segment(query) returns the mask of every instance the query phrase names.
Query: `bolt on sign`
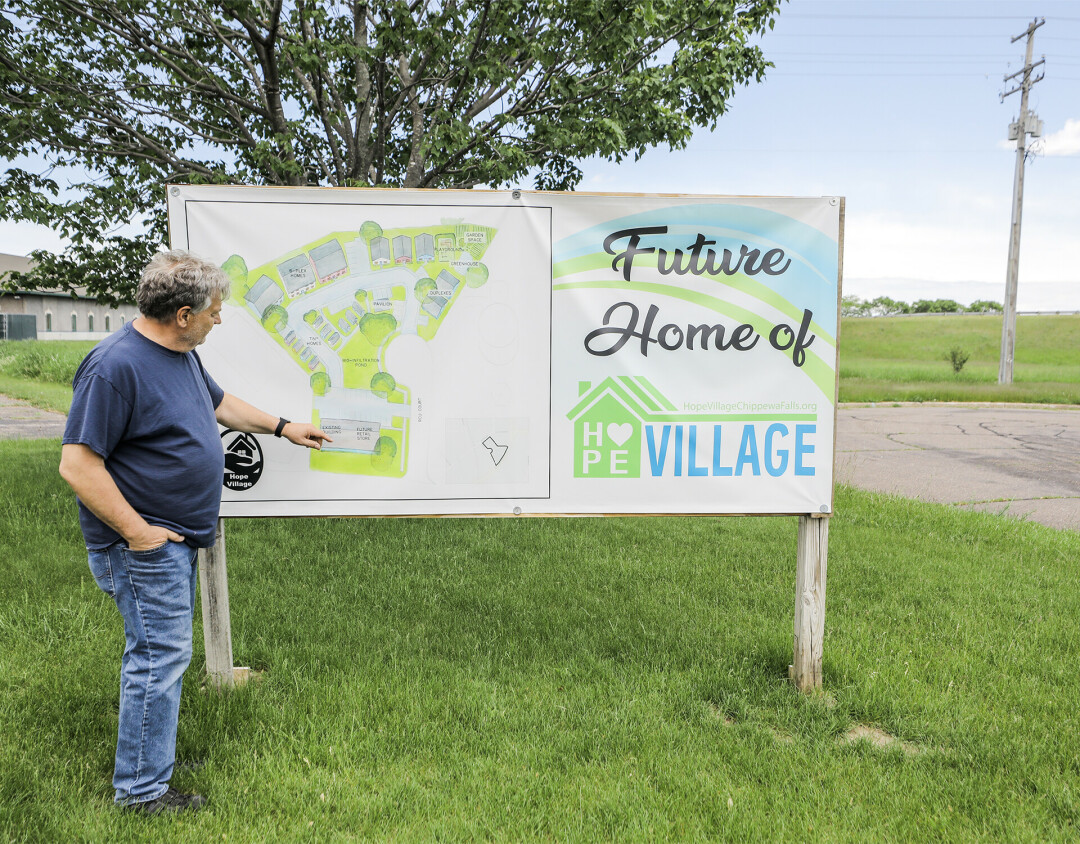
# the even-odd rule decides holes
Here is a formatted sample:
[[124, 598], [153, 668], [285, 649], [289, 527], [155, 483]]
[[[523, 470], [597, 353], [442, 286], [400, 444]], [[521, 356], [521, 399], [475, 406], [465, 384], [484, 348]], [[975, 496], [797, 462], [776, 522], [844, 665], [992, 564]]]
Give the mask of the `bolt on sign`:
[[231, 296], [200, 354], [222, 387], [289, 419], [311, 419], [335, 440], [321, 452], [295, 449], [268, 436], [222, 436], [231, 457], [222, 495], [224, 516], [681, 513], [816, 514], [831, 513], [843, 203], [840, 199], [576, 194], [570, 193], [178, 186], [169, 189], [171, 242], [220, 263], [232, 280]]

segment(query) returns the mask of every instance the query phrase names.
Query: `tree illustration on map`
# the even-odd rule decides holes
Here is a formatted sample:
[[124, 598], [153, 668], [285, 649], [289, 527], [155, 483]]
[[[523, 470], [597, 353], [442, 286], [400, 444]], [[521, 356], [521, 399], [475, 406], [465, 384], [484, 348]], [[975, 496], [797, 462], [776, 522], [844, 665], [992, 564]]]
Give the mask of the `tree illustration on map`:
[[388, 229], [369, 219], [356, 231], [333, 232], [249, 271], [242, 257], [233, 254], [222, 266], [233, 281], [232, 301], [252, 315], [289, 357], [309, 378], [313, 399], [312, 419], [335, 440], [320, 451], [310, 451], [311, 469], [328, 472], [402, 478], [407, 471], [412, 400], [410, 389], [386, 368], [387, 349], [398, 337], [412, 335], [429, 342], [451, 313], [458, 298], [488, 281], [488, 268], [480, 262], [497, 230], [450, 219], [436, 225]]

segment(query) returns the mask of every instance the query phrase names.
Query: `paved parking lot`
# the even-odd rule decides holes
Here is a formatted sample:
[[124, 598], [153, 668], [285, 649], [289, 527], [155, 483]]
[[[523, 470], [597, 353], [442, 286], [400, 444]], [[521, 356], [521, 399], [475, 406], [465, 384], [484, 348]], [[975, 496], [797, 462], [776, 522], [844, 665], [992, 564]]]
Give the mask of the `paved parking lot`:
[[1030, 519], [1056, 528], [1080, 530], [1080, 409], [1023, 405], [925, 405], [841, 407], [838, 413], [836, 459], [836, 480], [861, 488]]

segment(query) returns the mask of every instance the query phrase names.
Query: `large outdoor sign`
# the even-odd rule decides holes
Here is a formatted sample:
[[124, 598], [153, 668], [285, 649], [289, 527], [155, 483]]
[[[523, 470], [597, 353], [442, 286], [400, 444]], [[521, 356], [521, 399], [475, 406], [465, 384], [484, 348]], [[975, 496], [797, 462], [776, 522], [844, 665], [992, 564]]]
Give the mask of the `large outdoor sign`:
[[640, 513], [829, 514], [832, 500], [842, 202], [837, 198], [792, 199], [511, 192], [295, 189], [202, 186], [169, 188], [171, 242], [220, 263], [232, 278], [232, 294], [200, 354], [223, 389], [277, 415], [316, 422], [335, 440], [320, 452], [296, 448], [282, 440], [227, 431], [222, 515], [587, 514]]

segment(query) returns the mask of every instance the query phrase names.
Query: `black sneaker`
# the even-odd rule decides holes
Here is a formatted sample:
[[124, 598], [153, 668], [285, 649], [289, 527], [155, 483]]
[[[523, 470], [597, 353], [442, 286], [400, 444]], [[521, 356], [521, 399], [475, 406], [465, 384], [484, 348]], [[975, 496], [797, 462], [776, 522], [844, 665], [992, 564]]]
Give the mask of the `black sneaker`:
[[202, 808], [206, 802], [206, 798], [198, 794], [180, 792], [170, 786], [164, 794], [154, 800], [125, 804], [123, 808], [153, 815], [161, 813], [172, 813], [184, 811], [196, 811]]

